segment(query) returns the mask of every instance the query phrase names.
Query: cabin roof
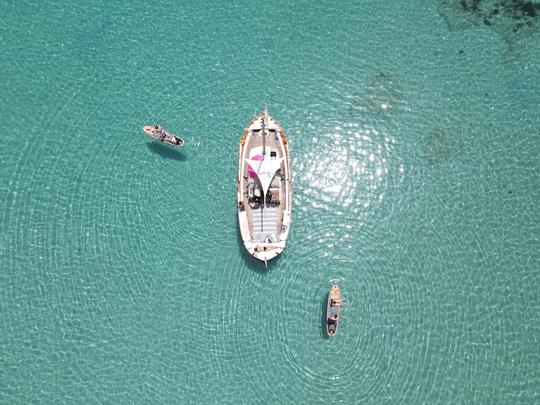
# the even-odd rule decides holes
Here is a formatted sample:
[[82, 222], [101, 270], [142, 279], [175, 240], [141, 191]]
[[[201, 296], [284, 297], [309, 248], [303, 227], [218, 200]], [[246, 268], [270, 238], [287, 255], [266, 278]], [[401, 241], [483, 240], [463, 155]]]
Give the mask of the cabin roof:
[[271, 158], [269, 155], [269, 150], [267, 150], [267, 156], [261, 160], [249, 159], [245, 159], [248, 163], [257, 176], [261, 184], [262, 189], [265, 195], [266, 195], [269, 187], [276, 172], [280, 168], [283, 158]]

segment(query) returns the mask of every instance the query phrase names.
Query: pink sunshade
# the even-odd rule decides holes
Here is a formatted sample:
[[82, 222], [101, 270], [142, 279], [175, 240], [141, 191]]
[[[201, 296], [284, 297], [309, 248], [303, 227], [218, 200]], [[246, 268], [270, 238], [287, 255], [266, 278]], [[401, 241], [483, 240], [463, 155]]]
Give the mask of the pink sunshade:
[[[255, 178], [257, 177], [256, 173], [248, 163], [248, 169], [249, 177], [251, 178]], [[254, 160], [259, 161], [263, 160], [263, 156], [260, 154], [254, 156], [250, 159]]]

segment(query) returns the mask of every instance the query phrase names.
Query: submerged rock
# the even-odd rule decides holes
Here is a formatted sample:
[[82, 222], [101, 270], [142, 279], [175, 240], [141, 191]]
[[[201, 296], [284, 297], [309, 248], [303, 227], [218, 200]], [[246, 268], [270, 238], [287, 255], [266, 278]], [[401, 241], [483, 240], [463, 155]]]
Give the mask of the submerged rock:
[[450, 30], [453, 31], [470, 28], [476, 25], [484, 25], [489, 27], [496, 32], [510, 45], [515, 41], [516, 34], [523, 33], [528, 36], [540, 30], [540, 25], [538, 21], [540, 13], [540, 2], [527, 1], [521, 0], [440, 0], [439, 13], [445, 20]]
[[447, 129], [437, 128], [425, 138], [423, 146], [423, 153], [425, 158], [430, 165], [436, 165], [452, 158], [460, 153], [463, 148], [463, 143], [458, 137], [450, 133]]
[[384, 116], [392, 116], [400, 110], [402, 102], [402, 98], [397, 77], [391, 74], [381, 72], [375, 76], [360, 90], [355, 94], [350, 108], [351, 116], [355, 116], [358, 114], [380, 114]]

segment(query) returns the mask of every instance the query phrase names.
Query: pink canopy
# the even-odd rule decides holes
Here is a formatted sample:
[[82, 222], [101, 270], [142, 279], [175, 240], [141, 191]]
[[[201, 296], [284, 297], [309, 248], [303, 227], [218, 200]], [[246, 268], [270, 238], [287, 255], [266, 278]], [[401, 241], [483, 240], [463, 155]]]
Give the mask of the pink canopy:
[[[257, 177], [256, 173], [251, 166], [251, 165], [248, 164], [248, 169], [249, 177], [251, 178], [255, 178]], [[260, 154], [259, 154], [252, 157], [251, 160], [259, 161], [263, 160], [263, 156]]]

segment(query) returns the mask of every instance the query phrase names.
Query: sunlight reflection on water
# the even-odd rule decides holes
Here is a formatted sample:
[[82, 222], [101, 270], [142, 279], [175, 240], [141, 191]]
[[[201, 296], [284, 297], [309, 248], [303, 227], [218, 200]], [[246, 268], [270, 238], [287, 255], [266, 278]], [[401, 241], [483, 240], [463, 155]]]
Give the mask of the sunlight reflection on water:
[[[390, 169], [389, 159], [394, 148], [395, 140], [390, 134], [384, 133], [379, 129], [361, 127], [355, 123], [346, 123], [334, 127], [330, 133], [319, 135], [313, 138], [312, 144], [307, 146], [308, 151], [300, 162], [295, 162], [296, 181], [302, 184], [301, 203], [298, 205], [333, 212], [338, 215], [349, 214], [356, 215], [375, 204], [383, 202], [388, 181], [388, 176]], [[322, 154], [320, 144], [328, 145]], [[403, 173], [403, 166], [397, 165], [399, 173]]]

